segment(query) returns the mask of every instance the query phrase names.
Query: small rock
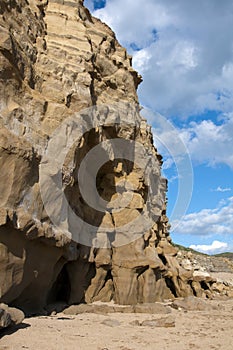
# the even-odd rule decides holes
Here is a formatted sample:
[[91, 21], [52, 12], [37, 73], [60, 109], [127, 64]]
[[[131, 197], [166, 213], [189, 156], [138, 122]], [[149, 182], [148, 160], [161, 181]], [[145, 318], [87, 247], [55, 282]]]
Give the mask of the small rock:
[[159, 319], [146, 320], [141, 323], [141, 326], [145, 326], [154, 328], [155, 327], [164, 327], [166, 328], [171, 327], [175, 327], [175, 321], [174, 317], [170, 315], [171, 316], [161, 318]]
[[23, 312], [23, 311], [20, 310], [16, 308], [8, 307], [7, 313], [8, 312], [10, 314], [12, 322], [16, 325], [20, 324], [24, 320], [25, 316]]
[[204, 279], [211, 276], [210, 275], [208, 272], [199, 270], [197, 270], [193, 272], [193, 277], [202, 278], [200, 279]]
[[227, 295], [229, 298], [233, 298], [233, 290], [229, 290], [228, 292], [227, 290]]
[[64, 310], [63, 311], [64, 314], [71, 315], [75, 315], [85, 313], [89, 313], [93, 312], [93, 308], [92, 305], [86, 304], [81, 304], [77, 305], [72, 305], [67, 308]]
[[4, 310], [5, 309], [0, 308], [0, 329], [7, 327], [11, 324], [11, 317], [9, 313]]
[[19, 324], [24, 320], [25, 316], [23, 312], [23, 311], [20, 310], [16, 308], [10, 307], [7, 305], [3, 303], [0, 304], [0, 309], [4, 310], [4, 311], [10, 315], [11, 323], [11, 325], [15, 325]]
[[213, 306], [206, 300], [205, 301], [199, 298], [190, 296], [185, 298], [176, 300], [170, 305], [174, 308], [180, 310], [178, 309], [182, 309], [192, 311], [206, 311], [213, 310]]
[[145, 303], [143, 304], [138, 304], [134, 306], [134, 312], [137, 313], [158, 314], [166, 314], [171, 313], [171, 311], [170, 307], [159, 303]]
[[120, 325], [120, 322], [118, 320], [112, 319], [107, 319], [103, 321], [100, 323], [106, 325], [110, 327], [116, 327]]

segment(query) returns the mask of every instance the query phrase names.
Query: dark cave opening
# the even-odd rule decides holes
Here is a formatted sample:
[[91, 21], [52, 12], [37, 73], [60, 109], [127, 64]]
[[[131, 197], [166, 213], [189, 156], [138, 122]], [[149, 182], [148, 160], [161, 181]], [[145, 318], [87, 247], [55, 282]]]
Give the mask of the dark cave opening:
[[201, 286], [201, 288], [205, 290], [209, 290], [210, 289], [206, 281], [204, 281], [204, 280], [200, 282]]
[[145, 271], [149, 269], [149, 265], [145, 266], [139, 268], [136, 268], [137, 278], [138, 279]]
[[68, 272], [65, 264], [62, 269], [58, 275], [57, 278], [52, 287], [48, 297], [48, 303], [63, 302], [68, 303], [70, 295], [71, 290], [71, 286]]
[[113, 280], [113, 275], [112, 277], [111, 269], [108, 269], [107, 274], [105, 278], [105, 283], [109, 280]]
[[192, 284], [192, 281], [189, 281], [188, 283], [190, 286], [192, 290], [194, 296], [198, 296], [197, 295], [196, 291]]
[[165, 256], [161, 255], [163, 254], [158, 254], [159, 257], [165, 266], [167, 264], [167, 260], [166, 260]]
[[167, 286], [175, 297], [177, 297], [177, 295], [175, 287], [173, 282], [170, 278], [166, 277], [165, 276], [165, 281]]

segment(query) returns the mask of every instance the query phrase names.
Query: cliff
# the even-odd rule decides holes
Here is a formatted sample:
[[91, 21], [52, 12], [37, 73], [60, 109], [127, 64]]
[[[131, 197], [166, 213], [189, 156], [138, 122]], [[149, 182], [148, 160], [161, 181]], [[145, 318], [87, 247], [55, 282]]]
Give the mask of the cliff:
[[1, 130], [0, 155], [0, 300], [30, 313], [41, 311], [50, 304], [60, 301], [68, 304], [86, 302], [114, 300], [118, 304], [134, 304], [144, 302], [153, 302], [176, 297], [210, 293], [212, 281], [201, 277], [194, 279], [192, 273], [181, 266], [176, 258], [177, 250], [171, 245], [168, 220], [166, 216], [166, 180], [161, 177], [161, 157], [154, 146], [150, 129], [145, 120], [141, 118], [136, 89], [142, 78], [131, 67], [131, 58], [119, 43], [111, 29], [99, 20], [91, 16], [81, 0], [3, 0], [0, 4], [0, 92], [1, 96], [0, 115]]

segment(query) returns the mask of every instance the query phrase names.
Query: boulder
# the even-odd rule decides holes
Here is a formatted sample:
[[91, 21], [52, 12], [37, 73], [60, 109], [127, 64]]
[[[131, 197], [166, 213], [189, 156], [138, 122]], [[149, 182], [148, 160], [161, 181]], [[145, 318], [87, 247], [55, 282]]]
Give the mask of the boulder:
[[9, 307], [9, 306], [3, 303], [1, 303], [0, 306], [0, 329], [3, 328], [5, 328], [11, 326], [17, 325], [23, 322], [24, 318], [25, 317], [23, 312], [22, 311], [18, 309], [13, 307]]
[[215, 309], [216, 307], [209, 303], [208, 302], [207, 300], [203, 300], [199, 298], [191, 296], [188, 297], [174, 300], [171, 306], [176, 309], [181, 309], [189, 311], [207, 311]]

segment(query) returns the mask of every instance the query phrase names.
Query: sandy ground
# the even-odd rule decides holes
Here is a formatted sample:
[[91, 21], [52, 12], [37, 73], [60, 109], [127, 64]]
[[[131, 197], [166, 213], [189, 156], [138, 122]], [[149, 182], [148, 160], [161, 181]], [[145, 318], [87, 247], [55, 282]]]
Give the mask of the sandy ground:
[[181, 350], [194, 349], [200, 349], [233, 350], [233, 299], [222, 301], [208, 301], [210, 304], [219, 305], [218, 310], [204, 311], [196, 311], [172, 310], [172, 314], [175, 318], [175, 327], [167, 328], [135, 325], [130, 323], [136, 320], [140, 322], [165, 317], [168, 315], [134, 314], [123, 314], [119, 313], [109, 314], [82, 314], [75, 316], [69, 316], [61, 313], [54, 316], [43, 316], [32, 318], [26, 318], [18, 330], [3, 333], [0, 342], [0, 350], [16, 350], [20, 349], [41, 350], [91, 350], [147, 350], [158, 349], [162, 350], [177, 349]]

